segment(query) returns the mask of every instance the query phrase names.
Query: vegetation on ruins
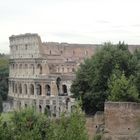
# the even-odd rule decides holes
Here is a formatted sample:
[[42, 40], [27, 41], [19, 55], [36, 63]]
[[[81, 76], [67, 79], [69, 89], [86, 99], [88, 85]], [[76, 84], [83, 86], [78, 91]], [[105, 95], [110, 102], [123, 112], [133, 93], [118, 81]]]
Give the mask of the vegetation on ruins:
[[68, 116], [67, 116], [64, 114], [63, 113], [61, 118], [48, 118], [46, 115], [38, 113], [33, 109], [29, 108], [16, 112], [14, 112], [10, 120], [6, 122], [3, 121], [2, 116], [0, 119], [0, 139], [3, 140], [50, 140], [88, 140], [88, 138], [85, 126], [85, 120], [84, 115], [80, 108], [78, 107]]
[[136, 50], [133, 54], [128, 50], [128, 46], [126, 44], [118, 42], [120, 43], [116, 45], [114, 45], [110, 43], [105, 43], [102, 47], [97, 50], [96, 54], [93, 55], [92, 58], [86, 59], [80, 66], [76, 74], [76, 78], [73, 82], [71, 89], [71, 91], [74, 95], [74, 97], [83, 99], [82, 100], [82, 106], [86, 113], [88, 114], [92, 114], [96, 112], [98, 110], [103, 110], [104, 108], [104, 103], [106, 100], [117, 101], [139, 101], [140, 93], [140, 51]]

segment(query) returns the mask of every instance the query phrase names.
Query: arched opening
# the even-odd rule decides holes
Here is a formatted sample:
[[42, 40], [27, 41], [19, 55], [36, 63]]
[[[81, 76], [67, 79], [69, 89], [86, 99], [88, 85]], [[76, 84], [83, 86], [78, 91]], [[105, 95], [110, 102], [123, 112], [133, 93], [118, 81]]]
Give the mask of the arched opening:
[[19, 84], [19, 93], [22, 94], [22, 86], [23, 85]]
[[27, 104], [25, 104], [25, 108], [27, 108]]
[[17, 84], [15, 84], [15, 93], [17, 93]]
[[13, 63], [13, 68], [14, 70], [15, 66]]
[[55, 118], [56, 116], [56, 106], [54, 106], [53, 115]]
[[44, 114], [48, 116], [51, 116], [50, 106], [48, 105], [46, 105], [45, 109]]
[[51, 94], [51, 90], [50, 85], [46, 85], [45, 88], [45, 92], [47, 96], [50, 96]]
[[72, 68], [72, 72], [75, 72], [75, 68]]
[[24, 94], [27, 94], [27, 86], [28, 85], [24, 84]]
[[58, 95], [62, 94], [60, 92], [61, 79], [59, 76], [56, 80], [56, 83], [58, 91]]
[[64, 83], [64, 85], [62, 85], [62, 89], [63, 95], [67, 95], [67, 87]]
[[21, 102], [19, 102], [19, 109], [21, 109]]
[[34, 85], [32, 83], [30, 86], [30, 95], [34, 95]]
[[37, 66], [38, 71], [39, 69], [39, 74], [42, 74], [42, 67], [39, 63]]
[[70, 103], [70, 98], [67, 98], [66, 101], [66, 109], [68, 109], [69, 101]]
[[39, 105], [39, 112], [42, 113], [42, 107], [43, 106]]
[[42, 95], [42, 89], [40, 84], [38, 84], [37, 87], [37, 95]]
[[12, 91], [14, 94], [14, 82], [12, 82]]

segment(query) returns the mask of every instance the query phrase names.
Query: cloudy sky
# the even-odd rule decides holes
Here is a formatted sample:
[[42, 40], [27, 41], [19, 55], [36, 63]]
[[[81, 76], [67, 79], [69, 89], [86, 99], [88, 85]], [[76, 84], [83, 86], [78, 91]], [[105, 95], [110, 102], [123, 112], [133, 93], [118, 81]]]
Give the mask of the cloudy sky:
[[140, 0], [0, 0], [0, 53], [9, 53], [9, 41], [8, 37], [14, 34], [14, 35], [26, 33], [37, 33], [40, 35], [43, 42], [56, 41], [60, 42], [79, 43], [92, 43], [97, 44], [102, 43], [107, 41], [111, 41], [112, 43], [116, 43], [119, 41], [124, 41], [129, 44], [140, 44]]

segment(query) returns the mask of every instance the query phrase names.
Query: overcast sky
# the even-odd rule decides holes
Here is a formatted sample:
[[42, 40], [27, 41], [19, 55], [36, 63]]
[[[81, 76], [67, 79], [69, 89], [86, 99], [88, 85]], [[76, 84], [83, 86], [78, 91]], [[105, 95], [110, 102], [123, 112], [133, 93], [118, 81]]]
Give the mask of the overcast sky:
[[89, 43], [100, 44], [107, 41], [111, 41], [112, 43], [116, 43], [119, 41], [124, 41], [129, 44], [140, 44], [140, 0], [0, 0], [0, 53], [9, 53], [9, 36], [14, 35], [26, 33], [37, 33], [40, 35], [43, 42], [47, 42], [52, 41], [56, 42], [83, 43]]

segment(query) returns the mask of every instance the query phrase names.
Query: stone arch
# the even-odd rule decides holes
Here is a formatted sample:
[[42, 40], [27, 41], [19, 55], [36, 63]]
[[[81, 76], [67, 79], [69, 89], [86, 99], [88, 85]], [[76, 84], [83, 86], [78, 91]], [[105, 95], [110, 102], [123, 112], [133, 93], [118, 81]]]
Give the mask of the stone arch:
[[37, 67], [38, 71], [39, 69], [39, 74], [42, 74], [42, 68], [41, 64], [38, 64]]
[[37, 95], [42, 95], [42, 88], [40, 84], [37, 84]]
[[67, 87], [64, 83], [62, 86], [62, 91], [65, 96], [68, 92], [67, 89]]
[[27, 84], [24, 84], [24, 94], [27, 94]]
[[61, 79], [59, 76], [56, 80], [57, 90], [58, 88], [58, 94], [60, 94], [60, 91]]
[[34, 95], [34, 85], [32, 84], [30, 84], [30, 95]]
[[43, 106], [39, 105], [39, 112], [42, 113], [42, 107]]
[[17, 93], [17, 84], [15, 84], [15, 93]]
[[51, 112], [50, 107], [49, 105], [46, 105], [44, 112], [46, 115], [51, 116]]
[[27, 106], [29, 105], [25, 104], [25, 108], [29, 107]]
[[20, 82], [19, 87], [19, 93], [22, 94], [22, 86]]
[[69, 101], [70, 103], [70, 98], [67, 98], [66, 101], [66, 109], [68, 109]]
[[55, 105], [54, 107], [53, 110], [53, 116], [56, 117], [57, 110]]
[[47, 96], [50, 96], [51, 94], [51, 89], [50, 85], [46, 85], [45, 88], [45, 92]]
[[15, 64], [12, 64], [14, 70], [15, 67]]
[[12, 91], [14, 94], [14, 88], [15, 90], [14, 83], [14, 82], [12, 82]]
[[21, 102], [19, 100], [19, 109], [21, 109]]
[[72, 68], [72, 72], [75, 72], [75, 68]]

